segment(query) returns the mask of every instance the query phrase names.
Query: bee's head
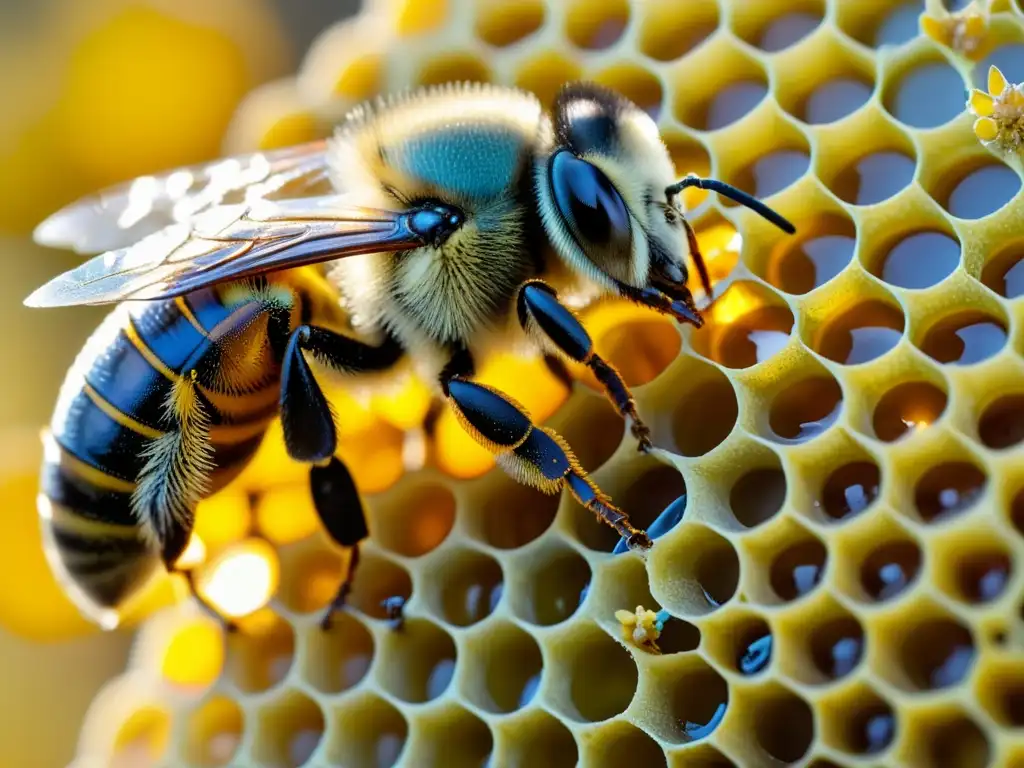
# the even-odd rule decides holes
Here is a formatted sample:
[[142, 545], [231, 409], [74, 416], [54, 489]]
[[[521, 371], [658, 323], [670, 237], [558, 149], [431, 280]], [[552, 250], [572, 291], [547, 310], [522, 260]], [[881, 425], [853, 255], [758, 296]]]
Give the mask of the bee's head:
[[653, 120], [633, 103], [605, 87], [590, 83], [576, 83], [565, 86], [556, 97], [552, 112], [555, 146], [538, 164], [536, 177], [542, 221], [550, 240], [568, 266], [612, 291], [621, 291], [623, 285], [638, 288], [665, 282], [683, 289], [687, 273], [685, 265], [685, 236], [678, 213], [666, 192], [675, 180], [673, 164]]

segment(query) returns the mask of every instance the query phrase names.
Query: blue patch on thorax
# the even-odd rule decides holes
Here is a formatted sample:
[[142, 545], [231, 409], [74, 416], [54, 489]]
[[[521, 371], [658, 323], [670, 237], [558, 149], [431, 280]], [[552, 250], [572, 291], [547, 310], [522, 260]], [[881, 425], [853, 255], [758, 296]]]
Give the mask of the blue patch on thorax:
[[465, 125], [447, 128], [408, 139], [402, 144], [396, 164], [399, 169], [423, 183], [464, 196], [477, 199], [493, 198], [504, 192], [514, 180], [519, 165], [523, 144], [522, 137], [508, 128], [500, 126]]

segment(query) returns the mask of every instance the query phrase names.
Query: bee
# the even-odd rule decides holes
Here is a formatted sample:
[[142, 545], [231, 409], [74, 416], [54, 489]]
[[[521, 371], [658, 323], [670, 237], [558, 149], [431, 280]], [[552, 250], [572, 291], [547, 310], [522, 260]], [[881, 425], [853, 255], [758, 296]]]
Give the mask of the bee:
[[503, 393], [473, 380], [479, 361], [494, 350], [527, 348], [589, 367], [645, 452], [652, 448], [650, 434], [621, 375], [599, 353], [573, 310], [605, 296], [619, 296], [700, 328], [703, 318], [687, 286], [687, 255], [693, 259], [709, 299], [712, 291], [696, 238], [677, 200], [688, 186], [717, 191], [747, 206], [790, 234], [794, 226], [763, 203], [724, 183], [691, 175], [679, 180], [653, 120], [628, 99], [598, 84], [580, 82], [564, 85], [548, 111], [530, 93], [494, 85], [456, 84], [407, 92], [360, 106], [345, 116], [330, 139], [145, 177], [70, 205], [40, 225], [35, 238], [42, 244], [97, 255], [39, 288], [24, 302], [31, 307], [118, 304], [75, 361], [65, 381], [45, 441], [39, 506], [49, 561], [84, 614], [109, 624], [159, 567], [173, 572], [190, 537], [196, 504], [234, 478], [254, 454], [272, 418], [280, 418], [288, 455], [308, 465], [314, 507], [330, 538], [353, 553], [346, 574], [321, 623], [344, 605], [368, 528], [355, 484], [336, 454], [336, 418], [311, 366], [352, 377], [385, 377], [407, 364], [430, 383], [467, 431], [513, 478], [548, 494], [566, 490], [641, 555], [653, 544], [588, 476], [565, 441]]

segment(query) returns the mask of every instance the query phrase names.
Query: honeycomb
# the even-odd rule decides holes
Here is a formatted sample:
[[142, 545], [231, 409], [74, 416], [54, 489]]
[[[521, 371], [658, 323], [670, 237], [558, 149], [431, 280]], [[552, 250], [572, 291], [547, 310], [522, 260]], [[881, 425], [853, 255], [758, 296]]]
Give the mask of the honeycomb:
[[[375, 93], [460, 78], [514, 84], [549, 100], [562, 81], [585, 76], [617, 88], [655, 116], [680, 173], [712, 174], [762, 197], [798, 225], [789, 238], [745, 210], [694, 189], [685, 198], [717, 286], [707, 325], [697, 332], [639, 310], [610, 306], [583, 315], [605, 354], [625, 373], [659, 450], [644, 457], [591, 381], [582, 376], [569, 395], [536, 373], [523, 393], [511, 386], [527, 369], [504, 370], [508, 390], [565, 435], [601, 486], [658, 539], [647, 561], [616, 551], [616, 536], [566, 496], [549, 498], [517, 486], [440, 422], [437, 446], [406, 438], [424, 400], [414, 383], [373, 403], [344, 399], [346, 441], [341, 448], [366, 495], [371, 533], [349, 608], [326, 634], [316, 624], [340, 579], [345, 553], [329, 545], [313, 517], [302, 473], [272, 444], [250, 472], [199, 510], [205, 594], [240, 620], [241, 632], [228, 637], [189, 600], [159, 610], [142, 624], [129, 669], [98, 696], [83, 727], [75, 768], [98, 766], [623, 766], [1024, 766], [1024, 320], [1024, 205], [1020, 173], [976, 139], [964, 100], [995, 63], [1012, 83], [1024, 81], [1024, 10], [1018, 0], [983, 3], [986, 23], [978, 46], [967, 50], [919, 32], [924, 3], [886, 0], [566, 0], [410, 0], [369, 4], [359, 17], [325, 31], [296, 77], [258, 90], [240, 109], [227, 140], [228, 151], [287, 144], [324, 134], [340, 110]], [[405, 627], [392, 632], [381, 601], [396, 594], [409, 598]]]

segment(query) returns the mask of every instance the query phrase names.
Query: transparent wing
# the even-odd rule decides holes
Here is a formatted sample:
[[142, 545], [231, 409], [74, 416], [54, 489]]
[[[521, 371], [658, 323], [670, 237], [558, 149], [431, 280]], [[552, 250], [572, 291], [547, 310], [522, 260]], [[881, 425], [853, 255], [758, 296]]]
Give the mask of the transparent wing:
[[319, 194], [328, 187], [325, 140], [288, 148], [248, 154], [143, 177], [105, 190], [71, 204], [47, 219], [35, 231], [35, 240], [43, 245], [91, 254], [124, 248], [172, 224], [186, 223], [199, 214], [214, 207], [256, 197], [269, 198], [276, 193], [296, 197]]

